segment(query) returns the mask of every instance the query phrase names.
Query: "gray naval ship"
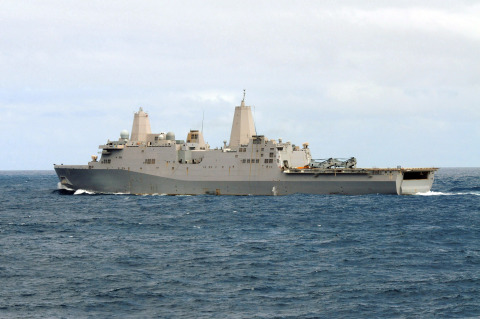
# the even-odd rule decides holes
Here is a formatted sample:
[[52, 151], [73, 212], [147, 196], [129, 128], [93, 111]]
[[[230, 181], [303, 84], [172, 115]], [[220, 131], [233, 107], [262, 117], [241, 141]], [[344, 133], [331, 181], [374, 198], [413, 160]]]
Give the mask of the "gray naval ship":
[[348, 194], [352, 195], [377, 193], [406, 195], [427, 192], [431, 189], [437, 168], [357, 168], [356, 158], [342, 159], [330, 158], [322, 160], [313, 159], [307, 142], [300, 146], [280, 140], [269, 139], [262, 135], [257, 135], [250, 106], [245, 106], [245, 94], [240, 106], [235, 108], [229, 144], [225, 140], [222, 147], [212, 149], [204, 140], [202, 132], [198, 130], [190, 130], [185, 140], [177, 140], [173, 132], [161, 133], [151, 133], [149, 117], [141, 108], [135, 113], [131, 133], [125, 130], [121, 132], [119, 139], [99, 146], [101, 150], [101, 157], [94, 155], [88, 165], [53, 165], [60, 181], [59, 187], [72, 190], [83, 190], [104, 193], [189, 195], [205, 194], [222, 195], [285, 195], [297, 193], [316, 194]]

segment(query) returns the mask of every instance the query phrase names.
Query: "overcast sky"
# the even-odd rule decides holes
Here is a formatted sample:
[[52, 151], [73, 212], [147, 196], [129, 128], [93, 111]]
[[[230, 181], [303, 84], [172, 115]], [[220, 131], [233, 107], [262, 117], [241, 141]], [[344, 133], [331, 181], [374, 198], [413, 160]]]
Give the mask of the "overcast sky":
[[52, 164], [86, 164], [107, 139], [117, 140], [122, 129], [131, 130], [133, 114], [141, 105], [149, 114], [153, 132], [174, 131], [177, 139], [185, 139], [189, 129], [200, 129], [204, 113], [204, 137], [211, 147], [223, 145], [222, 141], [229, 139], [234, 106], [240, 104], [244, 88], [247, 92], [246, 104], [252, 106], [257, 132], [271, 139], [281, 138], [298, 145], [308, 141], [315, 158], [355, 156], [360, 167], [480, 166], [480, 1], [277, 1], [15, 1], [1, 0], [0, 8], [0, 132], [3, 140], [0, 152], [0, 170], [52, 169]]

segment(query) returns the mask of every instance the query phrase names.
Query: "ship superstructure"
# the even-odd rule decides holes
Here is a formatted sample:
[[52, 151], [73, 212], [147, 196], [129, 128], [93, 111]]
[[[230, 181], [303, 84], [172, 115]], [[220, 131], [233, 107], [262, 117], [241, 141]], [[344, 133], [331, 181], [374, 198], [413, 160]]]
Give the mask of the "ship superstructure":
[[433, 183], [436, 168], [357, 168], [356, 158], [313, 160], [308, 143], [304, 143], [300, 146], [280, 140], [269, 139], [262, 135], [257, 135], [250, 106], [245, 106], [245, 97], [235, 109], [229, 144], [226, 140], [222, 147], [212, 149], [204, 140], [202, 132], [198, 130], [191, 130], [187, 133], [186, 140], [177, 140], [173, 132], [161, 133], [151, 133], [149, 117], [141, 108], [135, 113], [131, 135], [125, 129], [121, 133], [119, 139], [99, 146], [101, 150], [101, 157], [93, 156], [88, 165], [53, 165], [62, 186], [74, 190], [82, 189], [95, 192], [110, 193], [189, 195], [207, 194], [224, 195], [284, 195], [297, 193], [320, 194], [368, 194], [372, 193], [393, 194], [412, 194], [429, 191]]

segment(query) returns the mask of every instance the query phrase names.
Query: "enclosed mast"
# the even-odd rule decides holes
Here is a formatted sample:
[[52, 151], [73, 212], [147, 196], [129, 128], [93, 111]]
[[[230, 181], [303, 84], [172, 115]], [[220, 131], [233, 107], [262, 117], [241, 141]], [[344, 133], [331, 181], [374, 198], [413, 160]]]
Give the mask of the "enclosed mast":
[[233, 121], [230, 138], [229, 148], [235, 149], [242, 145], [248, 144], [251, 138], [256, 135], [256, 132], [253, 118], [250, 106], [245, 106], [245, 91], [244, 96], [241, 102], [241, 106], [236, 106], [235, 109]]
[[144, 112], [142, 108], [140, 107], [138, 113], [137, 111], [134, 115], [134, 119], [132, 127], [131, 136], [130, 140], [133, 141], [145, 142], [147, 139], [147, 135], [151, 133], [151, 129], [148, 114]]

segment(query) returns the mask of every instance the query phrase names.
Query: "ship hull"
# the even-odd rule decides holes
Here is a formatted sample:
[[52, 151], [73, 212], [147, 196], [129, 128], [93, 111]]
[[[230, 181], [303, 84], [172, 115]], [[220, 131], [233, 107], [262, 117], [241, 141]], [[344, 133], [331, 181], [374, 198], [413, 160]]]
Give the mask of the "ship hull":
[[246, 179], [221, 179], [215, 176], [199, 176], [195, 178], [174, 178], [120, 169], [90, 169], [86, 166], [55, 165], [55, 170], [63, 186], [75, 190], [81, 189], [101, 193], [154, 194], [181, 195], [198, 195], [202, 194], [223, 195], [286, 195], [298, 193], [311, 194], [340, 194], [351, 195], [374, 194], [411, 194], [427, 192], [432, 188], [434, 170], [425, 170], [427, 178], [405, 180], [401, 169], [365, 170], [358, 169], [351, 172], [319, 171], [280, 172], [275, 176], [268, 178], [261, 176], [250, 176]]

